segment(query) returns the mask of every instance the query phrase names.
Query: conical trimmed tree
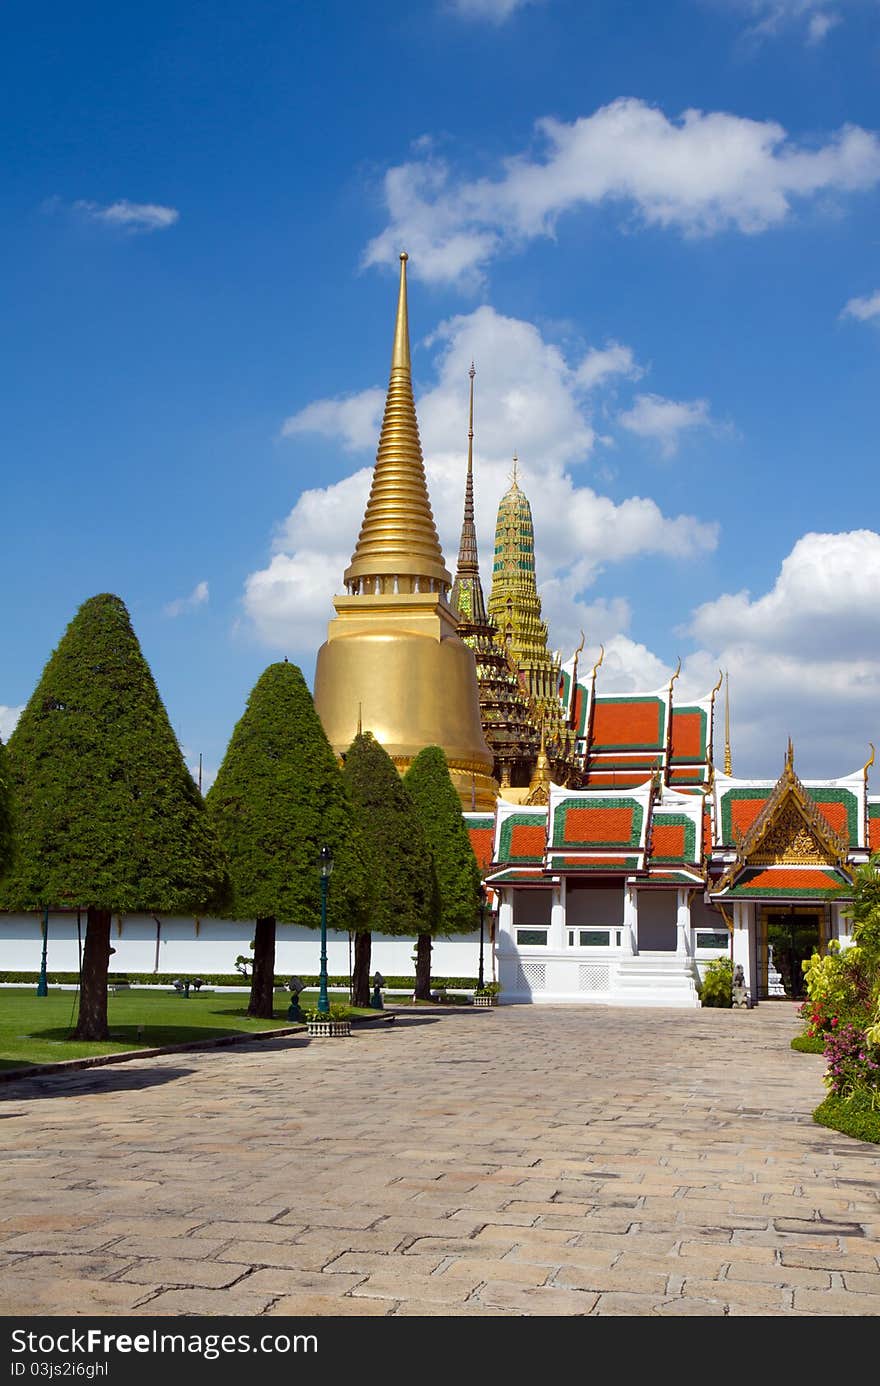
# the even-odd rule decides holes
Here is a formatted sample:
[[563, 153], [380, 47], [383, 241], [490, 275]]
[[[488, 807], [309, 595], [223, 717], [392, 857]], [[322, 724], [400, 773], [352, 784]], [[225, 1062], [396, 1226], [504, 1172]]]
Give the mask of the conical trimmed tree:
[[[416, 807], [390, 756], [368, 731], [358, 735], [345, 756], [343, 775], [357, 811], [372, 890], [370, 930], [388, 935], [418, 935], [428, 929], [435, 911], [436, 883], [430, 849], [423, 833]], [[371, 935], [362, 931], [355, 938], [354, 999], [356, 1005], [369, 1004]]]
[[76, 1039], [98, 1041], [107, 1039], [107, 981], [112, 913], [200, 913], [221, 904], [228, 883], [224, 860], [200, 794], [191, 777], [123, 602], [112, 594], [100, 594], [83, 603], [52, 656], [6, 747], [16, 818], [16, 854], [0, 885], [0, 909], [29, 910], [50, 907], [85, 908], [88, 918]]
[[429, 929], [418, 935], [415, 995], [417, 999], [430, 999], [432, 937], [471, 932], [476, 926], [479, 908], [480, 874], [462, 814], [461, 801], [451, 781], [445, 754], [439, 746], [428, 746], [419, 753], [404, 776], [404, 782], [416, 806], [424, 833], [431, 850], [437, 885], [436, 905]]
[[14, 843], [11, 796], [11, 789], [4, 745], [0, 739], [0, 877], [9, 866], [12, 860]]
[[334, 872], [328, 898], [328, 923], [331, 928], [357, 930], [366, 924], [367, 880], [353, 806], [300, 669], [286, 661], [268, 666], [252, 691], [244, 713], [235, 728], [219, 773], [207, 796], [208, 810], [230, 862], [231, 893], [225, 912], [229, 917], [255, 919], [254, 959], [249, 1014], [267, 1019], [272, 1016], [277, 922], [320, 926], [319, 851], [326, 845], [333, 852]]

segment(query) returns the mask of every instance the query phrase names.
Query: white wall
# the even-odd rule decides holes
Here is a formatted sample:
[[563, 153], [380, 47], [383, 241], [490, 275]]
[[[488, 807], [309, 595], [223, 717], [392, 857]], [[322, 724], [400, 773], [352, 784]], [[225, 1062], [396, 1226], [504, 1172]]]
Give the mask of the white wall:
[[[236, 956], [249, 953], [254, 923], [205, 919], [197, 926], [192, 918], [161, 918], [158, 969], [155, 964], [157, 924], [152, 916], [132, 915], [112, 922], [111, 942], [115, 952], [110, 961], [110, 972], [154, 972], [190, 975], [202, 973], [234, 973]], [[0, 970], [39, 972], [42, 944], [41, 915], [0, 914]], [[320, 967], [320, 933], [300, 926], [278, 925], [276, 948], [276, 973], [280, 979], [295, 973], [318, 974]], [[439, 976], [477, 977], [480, 935], [476, 933], [433, 941], [432, 972]], [[50, 971], [76, 972], [79, 966], [76, 915], [50, 913], [47, 964]], [[379, 970], [385, 975], [414, 976], [415, 938], [394, 938], [373, 934], [371, 971]], [[328, 931], [328, 972], [332, 975], [349, 975], [349, 935]], [[484, 939], [485, 975], [491, 975], [491, 951], [487, 915]], [[82, 932], [85, 936], [85, 916], [83, 912]]]

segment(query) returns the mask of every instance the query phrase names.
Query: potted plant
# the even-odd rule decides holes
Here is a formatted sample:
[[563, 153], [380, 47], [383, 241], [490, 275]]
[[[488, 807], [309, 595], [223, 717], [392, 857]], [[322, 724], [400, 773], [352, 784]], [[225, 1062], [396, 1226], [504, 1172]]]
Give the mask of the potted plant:
[[496, 1006], [498, 1002], [498, 996], [501, 990], [501, 986], [499, 982], [493, 981], [484, 984], [483, 986], [476, 989], [474, 993], [473, 1004], [478, 1007], [486, 1008]]
[[349, 1037], [351, 1033], [350, 1008], [346, 1003], [334, 1002], [330, 1004], [329, 1013], [318, 1011], [316, 1007], [305, 1009], [308, 1037]]

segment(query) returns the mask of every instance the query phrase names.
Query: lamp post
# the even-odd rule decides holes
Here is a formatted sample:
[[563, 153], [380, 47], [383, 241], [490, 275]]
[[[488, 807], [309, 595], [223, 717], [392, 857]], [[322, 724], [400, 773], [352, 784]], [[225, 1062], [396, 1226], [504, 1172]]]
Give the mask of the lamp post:
[[42, 929], [42, 953], [40, 974], [36, 994], [39, 998], [48, 996], [47, 971], [47, 951], [48, 939], [49, 909], [47, 905], [44, 909]]
[[317, 1010], [320, 1015], [329, 1015], [327, 964], [327, 899], [330, 876], [333, 870], [333, 856], [330, 848], [325, 846], [320, 849], [319, 862], [321, 877], [321, 943], [320, 988]]
[[486, 892], [485, 887], [481, 881], [480, 888], [480, 901], [479, 905], [480, 923], [480, 942], [478, 976], [478, 989], [482, 989], [484, 985], [484, 916], [486, 900]]

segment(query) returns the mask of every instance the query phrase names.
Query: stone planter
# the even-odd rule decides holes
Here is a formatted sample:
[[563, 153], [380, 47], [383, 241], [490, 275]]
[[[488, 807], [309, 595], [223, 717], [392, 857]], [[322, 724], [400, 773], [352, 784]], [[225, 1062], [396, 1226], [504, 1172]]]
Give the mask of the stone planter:
[[473, 999], [474, 1006], [482, 1008], [489, 1008], [497, 1005], [497, 995], [475, 995]]
[[309, 1019], [307, 1023], [307, 1032], [309, 1037], [323, 1038], [336, 1037], [351, 1037], [351, 1020]]

